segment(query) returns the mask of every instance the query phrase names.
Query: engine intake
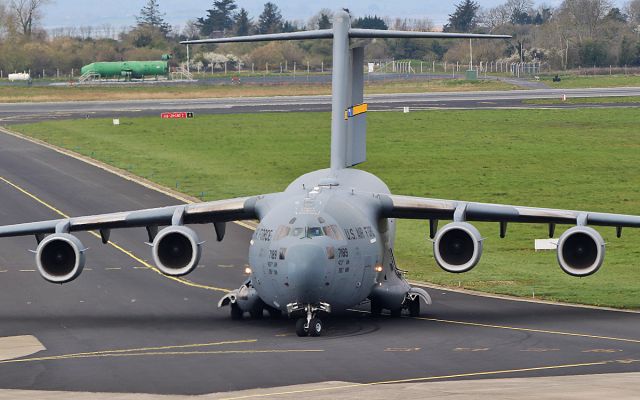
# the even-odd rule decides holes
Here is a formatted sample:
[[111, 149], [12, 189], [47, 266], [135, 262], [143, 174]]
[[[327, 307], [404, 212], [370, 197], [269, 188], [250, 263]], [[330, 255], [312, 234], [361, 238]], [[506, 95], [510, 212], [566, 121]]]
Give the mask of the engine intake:
[[584, 226], [577, 226], [569, 229], [562, 234], [558, 241], [557, 254], [558, 262], [563, 271], [570, 275], [581, 277], [590, 275], [594, 273], [599, 269], [603, 262], [605, 253], [605, 243], [602, 237], [595, 229]]
[[466, 272], [472, 269], [478, 262], [482, 254], [482, 239], [478, 230], [471, 224], [464, 222], [453, 222], [446, 225], [437, 232], [433, 242], [433, 246], [435, 259], [439, 266], [447, 272], [458, 273]]
[[197, 267], [201, 254], [201, 243], [195, 231], [187, 227], [181, 226], [170, 226], [160, 231], [155, 238], [153, 242], [153, 257], [156, 265], [160, 271], [167, 275], [174, 276], [181, 276], [189, 273]]
[[49, 236], [40, 242], [37, 248], [36, 255], [36, 262], [38, 270], [43, 278], [49, 282], [58, 283], [64, 283], [72, 281], [79, 276], [82, 271], [85, 264], [85, 258], [84, 251], [86, 250], [78, 238], [72, 235], [64, 233], [57, 233]]

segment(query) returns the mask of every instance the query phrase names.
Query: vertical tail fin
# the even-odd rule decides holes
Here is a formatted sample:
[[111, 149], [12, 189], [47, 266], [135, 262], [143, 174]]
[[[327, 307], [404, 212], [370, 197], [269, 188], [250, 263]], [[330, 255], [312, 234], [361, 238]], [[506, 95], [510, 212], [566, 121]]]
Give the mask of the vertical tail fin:
[[365, 114], [367, 107], [363, 104], [364, 68], [364, 45], [350, 48], [350, 39], [389, 38], [455, 38], [504, 39], [512, 37], [507, 35], [492, 35], [457, 33], [425, 32], [360, 29], [351, 28], [350, 16], [347, 12], [340, 10], [334, 14], [333, 29], [284, 33], [183, 41], [182, 44], [195, 44], [284, 40], [333, 39], [332, 103], [331, 146], [331, 169], [335, 171], [361, 163], [366, 160], [366, 123]]
[[[351, 117], [347, 116], [347, 129], [346, 158], [346, 167], [351, 167], [366, 161], [366, 105], [362, 108], [364, 111], [360, 113], [355, 112]], [[357, 105], [363, 104], [364, 72], [363, 73], [364, 59], [364, 47], [356, 47], [350, 50], [351, 67], [349, 79], [349, 85], [351, 89], [350, 98], [348, 103], [353, 107]]]

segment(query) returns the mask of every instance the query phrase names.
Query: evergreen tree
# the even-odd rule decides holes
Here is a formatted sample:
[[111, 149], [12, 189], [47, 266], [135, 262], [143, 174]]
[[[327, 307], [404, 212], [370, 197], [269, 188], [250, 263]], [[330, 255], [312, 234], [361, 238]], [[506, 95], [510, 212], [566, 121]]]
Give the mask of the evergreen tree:
[[264, 9], [262, 13], [259, 17], [258, 26], [258, 33], [264, 34], [282, 32], [283, 22], [281, 13], [279, 9], [273, 2], [268, 2], [264, 4]]
[[242, 7], [235, 18], [234, 24], [235, 28], [235, 34], [238, 36], [245, 36], [250, 34], [251, 26], [251, 21], [249, 18], [247, 10]]
[[628, 19], [628, 16], [623, 13], [622, 12], [619, 8], [615, 7], [614, 7], [609, 10], [609, 11], [605, 18], [606, 19], [617, 22], [622, 23], [626, 23]]
[[635, 64], [637, 57], [637, 49], [633, 45], [632, 41], [625, 35], [622, 40], [620, 46], [620, 51], [619, 55], [618, 62], [620, 66], [627, 65], [631, 65]]
[[352, 26], [356, 28], [369, 29], [373, 29], [388, 30], [388, 27], [384, 20], [376, 15], [372, 16], [366, 16], [362, 18], [358, 18], [353, 21]]
[[320, 17], [318, 20], [318, 29], [328, 29], [332, 28], [332, 23], [328, 15], [324, 13], [321, 13]]
[[479, 4], [471, 0], [465, 0], [457, 5], [454, 13], [449, 15], [449, 22], [444, 27], [444, 32], [470, 32], [476, 28], [477, 24]]
[[[515, 25], [528, 25], [534, 23], [534, 19], [532, 18], [530, 14], [525, 11], [520, 10], [516, 10], [516, 12], [515, 10], [511, 16], [510, 21], [510, 22]], [[539, 13], [538, 16], [540, 16], [541, 21], [542, 17]]]
[[166, 14], [160, 12], [159, 5], [157, 0], [148, 0], [146, 4], [140, 11], [140, 15], [136, 17], [138, 27], [150, 27], [155, 28], [162, 32], [165, 36], [169, 33], [171, 29], [170, 25], [164, 21], [164, 15]]
[[234, 0], [214, 0], [212, 7], [212, 9], [206, 10], [208, 15], [204, 18], [201, 17], [197, 19], [197, 24], [200, 30], [200, 33], [204, 36], [211, 36], [212, 33], [217, 31], [224, 32], [231, 30], [234, 26], [234, 11], [238, 8]]
[[291, 21], [286, 20], [282, 25], [281, 32], [294, 32], [299, 30], [299, 29], [296, 23]]

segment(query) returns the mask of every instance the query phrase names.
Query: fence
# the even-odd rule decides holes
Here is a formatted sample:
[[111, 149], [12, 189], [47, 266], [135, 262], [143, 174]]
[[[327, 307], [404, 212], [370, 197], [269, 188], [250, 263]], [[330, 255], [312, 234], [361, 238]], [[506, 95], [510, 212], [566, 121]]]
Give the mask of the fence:
[[[633, 75], [640, 74], [640, 67], [620, 66], [590, 66], [561, 71], [553, 71], [549, 64], [537, 62], [524, 63], [505, 61], [492, 61], [480, 60], [472, 65], [468, 63], [445, 61], [392, 60], [368, 60], [364, 67], [367, 74], [394, 74], [407, 75], [430, 74], [445, 77], [459, 78], [469, 69], [475, 70], [478, 76], [485, 76], [489, 74], [502, 74], [518, 77], [529, 77], [556, 72], [577, 75]], [[253, 75], [259, 76], [274, 75], [291, 76], [302, 80], [314, 74], [331, 74], [331, 66], [329, 62], [312, 63], [308, 62], [286, 61], [281, 63], [268, 63], [262, 64], [237, 62], [214, 63], [207, 65], [200, 63], [193, 63], [187, 70], [185, 62], [183, 71], [193, 73], [195, 78], [203, 79], [209, 76], [231, 76], [240, 75], [244, 76]], [[64, 71], [60, 69], [49, 68], [36, 71], [31, 69], [24, 70], [34, 79], [69, 80], [76, 81], [80, 76], [80, 68], [74, 68]], [[0, 79], [7, 79], [9, 73], [24, 71], [7, 71], [0, 69]]]

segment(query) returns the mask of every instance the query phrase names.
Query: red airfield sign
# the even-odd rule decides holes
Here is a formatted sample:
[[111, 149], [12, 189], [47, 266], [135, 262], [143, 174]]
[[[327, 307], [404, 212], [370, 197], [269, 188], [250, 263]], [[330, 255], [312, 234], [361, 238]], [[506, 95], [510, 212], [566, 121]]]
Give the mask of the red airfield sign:
[[180, 119], [193, 118], [194, 114], [191, 112], [163, 112], [165, 113], [161, 113], [161, 118], [164, 119]]

